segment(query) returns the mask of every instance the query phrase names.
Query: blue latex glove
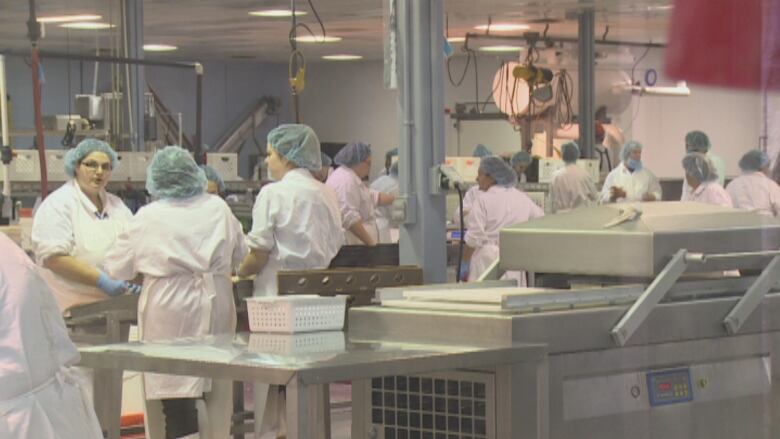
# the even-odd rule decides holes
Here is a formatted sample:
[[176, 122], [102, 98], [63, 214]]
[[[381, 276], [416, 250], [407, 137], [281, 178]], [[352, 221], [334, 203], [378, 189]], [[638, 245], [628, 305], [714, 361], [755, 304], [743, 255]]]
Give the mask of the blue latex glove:
[[131, 294], [138, 295], [140, 294], [142, 290], [142, 286], [137, 284], [131, 283], [129, 283], [129, 290]]
[[123, 280], [119, 280], [113, 279], [101, 271], [97, 284], [97, 286], [107, 294], [112, 297], [117, 296], [123, 293], [131, 287], [128, 282]]
[[470, 267], [470, 263], [465, 261], [461, 263], [460, 274], [460, 278], [461, 282], [467, 281], [469, 272]]

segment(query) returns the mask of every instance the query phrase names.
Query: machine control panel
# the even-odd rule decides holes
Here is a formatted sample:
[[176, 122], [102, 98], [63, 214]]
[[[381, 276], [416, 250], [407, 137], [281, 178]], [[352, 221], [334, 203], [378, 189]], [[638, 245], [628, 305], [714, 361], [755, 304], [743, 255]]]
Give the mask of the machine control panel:
[[692, 401], [693, 397], [690, 372], [688, 368], [666, 370], [647, 372], [647, 384], [649, 396], [649, 402], [652, 407], [664, 405]]

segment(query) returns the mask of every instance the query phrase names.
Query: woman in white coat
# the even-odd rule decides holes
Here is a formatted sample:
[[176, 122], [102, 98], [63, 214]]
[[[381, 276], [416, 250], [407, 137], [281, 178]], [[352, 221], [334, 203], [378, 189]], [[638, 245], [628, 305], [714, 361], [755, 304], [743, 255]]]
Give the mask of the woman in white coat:
[[553, 213], [566, 211], [595, 204], [599, 198], [599, 194], [590, 176], [581, 168], [577, 164], [580, 154], [579, 146], [574, 142], [567, 142], [560, 147], [565, 167], [555, 172], [550, 187], [550, 196]]
[[[377, 225], [378, 233], [378, 243], [397, 243], [399, 238], [398, 229], [399, 225], [392, 219], [392, 206], [380, 206], [376, 208]], [[370, 189], [380, 193], [387, 193], [398, 197], [400, 190], [398, 172], [398, 162], [396, 161], [390, 167], [387, 174], [379, 177], [371, 184]]]
[[759, 150], [752, 150], [745, 153], [738, 163], [742, 174], [730, 182], [726, 188], [733, 201], [734, 207], [745, 210], [753, 211], [766, 216], [775, 217], [780, 216], [780, 186], [774, 181], [768, 177], [770, 161], [766, 153]]
[[0, 439], [29, 439], [53, 438], [62, 439], [102, 439], [103, 435], [89, 398], [85, 394], [88, 386], [72, 367], [79, 361], [79, 353], [69, 338], [65, 325], [51, 290], [27, 255], [8, 238], [0, 232]]
[[602, 189], [601, 202], [639, 202], [660, 201], [662, 197], [662, 190], [657, 178], [650, 170], [644, 167], [641, 160], [643, 147], [638, 141], [628, 141], [621, 150], [621, 163], [608, 174]]
[[[207, 181], [204, 173], [195, 162], [189, 152], [178, 147], [169, 146], [156, 153], [147, 171], [146, 189], [157, 200], [143, 207], [127, 225], [106, 257], [105, 267], [112, 276], [122, 279], [131, 279], [143, 274], [143, 288], [139, 302], [138, 317], [140, 337], [142, 341], [235, 333], [236, 316], [231, 275], [248, 253], [241, 225], [224, 201], [217, 196], [206, 193]], [[231, 383], [192, 377], [152, 374], [144, 374], [146, 400], [161, 400], [166, 418], [166, 438], [186, 437], [200, 431], [201, 438], [223, 438], [229, 435], [231, 409], [230, 398]], [[198, 425], [196, 407], [206, 410], [209, 431]]]
[[[468, 281], [476, 281], [499, 256], [498, 242], [500, 229], [508, 226], [544, 216], [544, 212], [524, 193], [516, 188], [517, 182], [517, 174], [501, 157], [491, 156], [482, 159], [478, 172], [477, 181], [481, 194], [475, 201], [470, 213], [466, 219], [467, 231], [465, 238], [464, 260], [469, 261]], [[506, 273], [505, 278], [512, 278], [518, 280], [520, 286], [525, 286], [525, 277], [523, 272]]]
[[356, 141], [345, 146], [335, 155], [334, 162], [339, 166], [328, 178], [326, 184], [335, 191], [339, 201], [342, 217], [342, 223], [346, 233], [346, 244], [374, 246], [378, 241], [378, 233], [375, 208], [379, 206], [389, 205], [395, 200], [395, 196], [385, 193], [371, 190], [362, 181], [369, 176], [371, 167], [371, 150], [369, 145]]
[[704, 154], [694, 152], [686, 155], [682, 161], [682, 165], [685, 171], [685, 179], [692, 191], [686, 201], [698, 202], [726, 207], [734, 207], [731, 198], [727, 191], [722, 187], [718, 181], [717, 169], [709, 157]]
[[[462, 203], [463, 207], [463, 215], [464, 221], [468, 214], [475, 200], [480, 194], [481, 192], [477, 184], [467, 190], [463, 197]], [[489, 148], [482, 144], [477, 144], [471, 156], [481, 159], [493, 155]], [[456, 226], [460, 226], [461, 213], [460, 208], [456, 208], [452, 218], [453, 222]]]
[[[702, 131], [695, 130], [687, 133], [685, 137], [685, 142], [686, 154], [696, 152], [706, 155], [712, 162], [718, 175], [717, 181], [722, 187], [725, 185], [726, 167], [724, 160], [713, 153], [711, 149], [711, 144], [708, 136]], [[683, 183], [681, 195], [681, 201], [690, 201], [692, 190], [686, 179], [683, 179]]]
[[86, 139], [65, 154], [65, 170], [70, 179], [46, 198], [35, 213], [31, 238], [37, 263], [44, 268], [42, 274], [52, 287], [61, 312], [73, 306], [99, 301], [132, 289], [137, 293], [138, 289], [127, 282], [110, 278], [103, 269], [104, 255], [114, 243], [123, 226], [133, 215], [118, 197], [108, 193], [105, 189], [118, 162], [117, 154], [107, 143], [94, 139]]

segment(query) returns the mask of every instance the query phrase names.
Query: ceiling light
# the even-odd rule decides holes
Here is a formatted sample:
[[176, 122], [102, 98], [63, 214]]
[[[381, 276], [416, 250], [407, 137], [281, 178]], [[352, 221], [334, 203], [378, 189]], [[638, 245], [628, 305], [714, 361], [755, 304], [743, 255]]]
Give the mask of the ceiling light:
[[85, 14], [83, 15], [66, 15], [60, 16], [38, 17], [37, 21], [41, 23], [55, 23], [78, 22], [82, 22], [103, 19], [100, 15]]
[[359, 60], [363, 58], [363, 57], [359, 55], [342, 54], [338, 54], [336, 55], [328, 55], [322, 56], [322, 59], [334, 61], [346, 61]]
[[488, 52], [517, 52], [523, 50], [523, 47], [519, 46], [507, 45], [497, 45], [493, 46], [484, 46], [479, 48], [478, 50]]
[[84, 30], [101, 30], [113, 28], [116, 26], [108, 23], [98, 22], [88, 22], [71, 22], [60, 24], [60, 27], [71, 29]]
[[461, 43], [466, 41], [466, 38], [464, 37], [448, 37], [447, 40], [448, 42], [453, 43]]
[[337, 42], [342, 41], [342, 37], [332, 36], [325, 36], [305, 35], [301, 35], [303, 36], [298, 36], [294, 39], [298, 42], [307, 43], [324, 43]]
[[[261, 17], [280, 18], [292, 17], [292, 10], [286, 9], [270, 9], [268, 10], [249, 11], [249, 15]], [[296, 10], [295, 13], [296, 16], [302, 16], [308, 14], [304, 11], [300, 10]]]
[[490, 31], [503, 32], [515, 31], [526, 30], [530, 29], [530, 26], [526, 24], [499, 23], [498, 23], [493, 23], [489, 25], [479, 25], [475, 26], [475, 29], [483, 31], [487, 31], [489, 29]]
[[675, 7], [672, 5], [657, 5], [655, 6], [649, 6], [648, 5], [647, 10], [651, 12], [660, 11], [668, 11], [673, 9]]
[[142, 47], [144, 51], [153, 52], [161, 52], [174, 51], [178, 49], [178, 47], [174, 45], [160, 44], [146, 44]]

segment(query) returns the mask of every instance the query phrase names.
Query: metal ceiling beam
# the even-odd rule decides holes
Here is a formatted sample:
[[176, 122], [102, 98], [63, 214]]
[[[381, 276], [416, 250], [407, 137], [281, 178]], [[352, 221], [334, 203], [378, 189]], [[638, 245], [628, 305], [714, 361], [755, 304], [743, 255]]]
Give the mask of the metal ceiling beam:
[[[489, 34], [479, 33], [467, 33], [464, 47], [468, 48], [469, 40], [487, 39], [499, 41], [516, 42], [520, 42], [529, 43], [532, 39], [522, 35], [518, 36]], [[595, 45], [623, 46], [627, 47], [658, 48], [664, 48], [668, 45], [664, 43], [642, 42], [611, 40], [600, 39], [595, 41]], [[538, 44], [542, 44], [542, 49], [545, 43], [553, 44], [554, 43], [578, 44], [580, 40], [576, 38], [556, 36], [538, 37], [534, 39]]]

